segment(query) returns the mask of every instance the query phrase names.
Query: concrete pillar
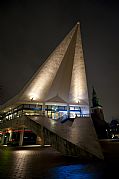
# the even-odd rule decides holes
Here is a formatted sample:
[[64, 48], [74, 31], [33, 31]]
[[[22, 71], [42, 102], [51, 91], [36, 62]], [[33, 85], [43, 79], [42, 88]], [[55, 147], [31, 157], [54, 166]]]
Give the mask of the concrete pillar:
[[45, 102], [43, 102], [42, 107], [42, 112], [45, 117]]
[[41, 144], [43, 147], [45, 143], [43, 131], [43, 127], [41, 125]]
[[36, 144], [41, 145], [42, 145], [42, 140], [40, 136], [37, 136], [36, 140]]
[[19, 146], [22, 146], [23, 144], [24, 133], [24, 129], [22, 129], [20, 133]]
[[2, 136], [1, 144], [3, 145], [4, 143], [5, 133], [3, 133]]
[[13, 140], [12, 139], [12, 130], [10, 130], [9, 133], [9, 141]]
[[70, 107], [68, 103], [67, 105], [67, 115], [69, 119], [70, 117]]

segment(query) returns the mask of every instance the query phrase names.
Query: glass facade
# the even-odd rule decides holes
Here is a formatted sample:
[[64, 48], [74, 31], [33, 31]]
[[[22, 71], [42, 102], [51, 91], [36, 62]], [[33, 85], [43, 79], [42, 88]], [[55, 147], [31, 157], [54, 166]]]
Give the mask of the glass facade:
[[62, 118], [67, 115], [67, 118], [75, 118], [76, 116], [80, 117], [84, 117], [89, 115], [84, 112], [85, 110], [83, 106], [75, 105], [69, 105], [69, 108], [67, 105], [51, 104], [53, 105], [49, 104], [46, 104], [43, 110], [43, 105], [41, 104], [23, 104], [16, 107], [17, 108], [11, 109], [11, 110], [7, 112], [2, 115], [5, 120], [10, 120], [14, 118], [19, 117], [24, 114], [25, 115], [43, 115], [43, 113], [46, 117], [54, 119], [58, 119]]

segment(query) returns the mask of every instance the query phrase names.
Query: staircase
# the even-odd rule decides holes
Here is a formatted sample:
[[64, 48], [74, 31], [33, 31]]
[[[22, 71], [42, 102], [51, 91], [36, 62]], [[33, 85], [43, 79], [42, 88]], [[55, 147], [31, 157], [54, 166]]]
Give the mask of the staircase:
[[20, 117], [13, 119], [9, 121], [5, 121], [5, 122], [0, 124], [0, 129], [11, 128], [16, 128], [20, 127], [25, 126], [30, 129], [38, 136], [40, 136], [44, 138], [45, 143], [49, 144], [58, 151], [65, 155], [78, 157], [81, 159], [102, 159], [104, 158], [102, 152], [94, 127], [92, 121], [92, 119], [88, 117], [86, 118], [75, 118], [70, 127], [66, 123], [68, 122], [62, 123], [48, 118], [44, 116], [26, 116], [24, 115]]

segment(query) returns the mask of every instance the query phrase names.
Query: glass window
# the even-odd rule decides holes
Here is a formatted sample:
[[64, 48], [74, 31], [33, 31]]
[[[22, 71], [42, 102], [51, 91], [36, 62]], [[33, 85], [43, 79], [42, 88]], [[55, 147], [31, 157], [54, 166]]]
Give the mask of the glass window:
[[79, 110], [79, 106], [75, 106], [75, 110]]
[[36, 105], [37, 108], [42, 109], [42, 105]]
[[23, 105], [21, 105], [17, 107], [19, 108], [17, 109], [22, 109], [23, 107]]
[[29, 104], [24, 104], [24, 106], [23, 104], [24, 108], [29, 108]]
[[70, 106], [70, 110], [75, 110], [74, 106]]
[[66, 109], [64, 110], [67, 110], [67, 106], [63, 107]]
[[38, 105], [37, 109], [41, 110], [42, 109], [42, 105]]
[[60, 110], [64, 110], [62, 111], [67, 110], [67, 107], [65, 106], [58, 106], [59, 111]]
[[34, 104], [30, 104], [30, 108], [35, 108], [37, 106]]
[[50, 105], [48, 105], [48, 109], [52, 109], [52, 106]]

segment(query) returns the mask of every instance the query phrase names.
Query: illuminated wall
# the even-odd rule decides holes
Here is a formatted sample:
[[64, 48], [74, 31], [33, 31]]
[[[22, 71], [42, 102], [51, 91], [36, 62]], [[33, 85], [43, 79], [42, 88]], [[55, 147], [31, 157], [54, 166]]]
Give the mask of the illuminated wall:
[[[85, 67], [82, 46], [80, 30], [80, 26], [78, 22], [75, 26], [64, 39], [59, 45], [51, 54], [31, 79], [16, 97], [14, 102], [20, 103], [29, 102], [33, 101], [34, 102], [41, 102], [39, 103], [50, 102], [63, 103], [67, 104], [85, 106], [85, 111], [88, 111], [85, 113], [89, 113], [89, 107], [88, 94], [86, 78]], [[10, 102], [14, 103], [12, 100]]]

